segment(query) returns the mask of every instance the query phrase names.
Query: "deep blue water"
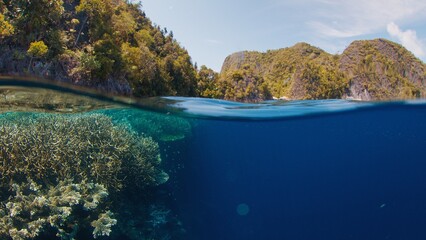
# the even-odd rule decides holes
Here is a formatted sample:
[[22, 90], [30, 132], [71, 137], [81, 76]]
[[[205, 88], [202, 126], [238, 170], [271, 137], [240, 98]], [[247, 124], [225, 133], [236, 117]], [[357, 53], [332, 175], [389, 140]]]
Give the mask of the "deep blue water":
[[[181, 189], [177, 194], [177, 204], [181, 218], [187, 228], [187, 239], [294, 239], [300, 240], [325, 239], [329, 240], [358, 239], [426, 239], [426, 105], [409, 106], [390, 105], [376, 108], [357, 110], [336, 114], [267, 121], [198, 120], [192, 136], [186, 146], [185, 168], [179, 174]], [[249, 208], [247, 215], [238, 215], [237, 208], [239, 204], [246, 204]]]
[[[0, 88], [3, 99], [0, 118], [4, 117], [12, 122], [19, 118], [34, 117], [33, 111], [65, 112], [80, 111], [82, 115], [95, 113], [109, 116], [114, 124], [121, 124], [143, 136], [150, 137], [159, 144], [163, 168], [170, 176], [166, 183], [141, 191], [128, 191], [119, 199], [113, 199], [123, 204], [110, 204], [115, 218], [125, 223], [112, 229], [111, 239], [260, 240], [426, 240], [426, 101], [368, 103], [337, 100], [318, 101], [270, 102], [259, 104], [245, 104], [214, 100], [187, 98], [161, 98], [141, 100], [118, 100], [94, 94], [84, 94], [74, 89], [65, 91], [68, 95], [62, 98], [63, 103], [54, 97], [65, 93], [62, 87], [43, 86], [37, 87], [48, 88], [47, 97], [38, 99], [32, 95], [26, 98], [5, 87]], [[89, 239], [92, 230], [90, 222], [82, 236]], [[68, 101], [79, 95], [85, 96], [77, 101]], [[26, 108], [28, 114], [14, 114]], [[2, 208], [8, 196], [1, 196]], [[31, 94], [39, 91], [30, 89]], [[12, 81], [6, 84], [16, 84]]]

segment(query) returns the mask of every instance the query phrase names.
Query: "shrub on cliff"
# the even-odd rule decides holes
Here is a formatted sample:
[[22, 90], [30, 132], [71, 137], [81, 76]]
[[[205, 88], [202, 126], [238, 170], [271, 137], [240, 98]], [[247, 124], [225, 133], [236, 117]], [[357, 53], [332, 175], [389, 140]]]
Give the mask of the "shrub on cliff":
[[0, 58], [8, 64], [0, 64], [0, 73], [12, 74], [22, 74], [28, 71], [20, 66], [22, 62], [28, 63], [34, 55], [26, 56], [22, 59], [13, 58], [13, 53], [25, 53], [31, 42], [42, 41], [49, 47], [48, 54], [42, 59], [35, 60], [45, 67], [38, 69], [32, 69], [31, 74], [75, 83], [121, 94], [129, 94], [129, 88], [134, 96], [180, 95], [196, 96], [196, 70], [187, 51], [174, 39], [172, 33], [153, 24], [141, 9], [141, 5], [122, 0], [102, 0], [58, 1], [54, 0], [32, 1], [17, 0], [1, 2], [0, 11], [0, 40], [6, 44], [0, 45]]

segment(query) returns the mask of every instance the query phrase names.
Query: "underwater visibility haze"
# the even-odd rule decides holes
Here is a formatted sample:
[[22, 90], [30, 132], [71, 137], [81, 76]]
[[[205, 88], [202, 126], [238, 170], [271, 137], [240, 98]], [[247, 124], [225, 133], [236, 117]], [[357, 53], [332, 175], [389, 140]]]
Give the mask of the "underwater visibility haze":
[[74, 88], [16, 79], [2, 79], [0, 88], [0, 239], [184, 239], [188, 240], [283, 239], [307, 240], [318, 239], [331, 240], [426, 239], [426, 102], [422, 100], [391, 102], [364, 102], [337, 100], [305, 101], [271, 101], [258, 104], [245, 104], [208, 99], [168, 97], [137, 100], [104, 96]]

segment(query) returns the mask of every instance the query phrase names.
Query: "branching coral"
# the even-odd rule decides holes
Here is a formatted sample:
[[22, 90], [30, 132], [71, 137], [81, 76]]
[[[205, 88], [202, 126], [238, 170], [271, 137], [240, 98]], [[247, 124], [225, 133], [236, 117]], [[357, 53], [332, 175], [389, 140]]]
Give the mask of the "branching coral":
[[94, 221], [92, 221], [91, 225], [95, 228], [93, 232], [93, 234], [95, 238], [99, 236], [109, 236], [111, 232], [111, 227], [115, 225], [117, 222], [117, 220], [113, 219], [113, 214], [109, 211], [105, 212], [107, 213], [103, 213], [99, 215], [99, 219]]
[[128, 152], [132, 155], [127, 157], [128, 161], [126, 165], [122, 168], [127, 174], [127, 180], [139, 187], [144, 187], [148, 183], [152, 185], [162, 184], [168, 180], [168, 175], [165, 173], [159, 170], [157, 166], [161, 163], [161, 160], [159, 152], [159, 147], [157, 143], [153, 141], [151, 137], [136, 139], [132, 139], [136, 141], [129, 144], [133, 146], [133, 147], [131, 152]]
[[[102, 209], [99, 209], [99, 203], [106, 200], [108, 194], [104, 186], [97, 184], [89, 183], [75, 184], [70, 180], [60, 181], [57, 186], [47, 189], [37, 184], [33, 181], [29, 179], [26, 183], [20, 185], [16, 184], [12, 185], [12, 193], [8, 200], [0, 206], [0, 236], [9, 236], [13, 239], [25, 239], [37, 237], [47, 225], [56, 231], [56, 235], [64, 239], [70, 239], [75, 235], [79, 226], [84, 224], [85, 219], [78, 218], [76, 212], [80, 211], [83, 207], [88, 213], [88, 219], [96, 219], [96, 214]], [[86, 207], [87, 202], [91, 202], [91, 208]], [[93, 203], [93, 199], [97, 199], [97, 203]]]
[[55, 234], [63, 239], [71, 239], [82, 229], [92, 228], [94, 237], [109, 235], [117, 221], [113, 218], [113, 214], [108, 208], [112, 206], [106, 200], [108, 193], [114, 194], [124, 189], [141, 188], [157, 185], [166, 182], [169, 176], [158, 168], [161, 162], [158, 144], [151, 138], [140, 135], [122, 125], [114, 125], [109, 117], [99, 114], [59, 115], [43, 114], [25, 115], [13, 114], [10, 118], [6, 116], [0, 117], [0, 238], [4, 236], [14, 239], [23, 239], [34, 238], [42, 234]]
[[113, 122], [127, 125], [135, 131], [151, 137], [157, 141], [165, 142], [169, 142], [183, 139], [191, 134], [191, 127], [190, 122], [186, 119], [173, 115], [169, 115], [158, 113], [140, 110], [141, 109], [128, 109], [118, 110], [114, 109], [115, 110], [105, 110], [102, 112], [111, 113], [112, 118]]
[[96, 114], [84, 115], [43, 115], [31, 118], [15, 118], [11, 122], [6, 118], [0, 119], [0, 179], [3, 184], [8, 184], [11, 180], [18, 183], [26, 179], [26, 176], [30, 176], [36, 181], [50, 181], [54, 183], [59, 179], [74, 179], [78, 182], [83, 181], [101, 183], [111, 190], [120, 190], [124, 185], [123, 179], [130, 176], [139, 181], [135, 184], [139, 186], [156, 185], [157, 181], [164, 179], [164, 173], [158, 169], [161, 160], [157, 143], [150, 138], [141, 137], [124, 127], [114, 126], [110, 118], [104, 115]]

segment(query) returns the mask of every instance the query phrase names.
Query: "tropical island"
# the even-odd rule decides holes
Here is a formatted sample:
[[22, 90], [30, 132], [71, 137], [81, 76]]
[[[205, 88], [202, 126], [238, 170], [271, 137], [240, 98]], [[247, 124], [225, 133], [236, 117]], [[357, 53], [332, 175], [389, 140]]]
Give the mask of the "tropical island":
[[[276, 201], [276, 188], [269, 184], [272, 175], [288, 176], [283, 169], [293, 172], [299, 168], [301, 174], [289, 179], [293, 189], [317, 188], [317, 184], [296, 188], [292, 183], [314, 173], [313, 184], [319, 179], [317, 164], [334, 165], [333, 160], [340, 166], [342, 156], [346, 159], [342, 174], [353, 172], [350, 181], [358, 179], [360, 171], [352, 170], [351, 160], [364, 171], [364, 166], [373, 166], [372, 175], [383, 170], [377, 159], [388, 163], [391, 154], [397, 170], [403, 158], [405, 163], [424, 155], [406, 152], [406, 146], [421, 150], [422, 139], [421, 108], [417, 111], [391, 112], [368, 115], [343, 115], [336, 119], [311, 118], [307, 121], [281, 121], [274, 115], [272, 127], [236, 121], [231, 124], [222, 124], [229, 119], [224, 117], [204, 131], [197, 119], [183, 117], [169, 112], [119, 105], [90, 94], [76, 94], [75, 88], [42, 88], [43, 84], [29, 87], [13, 76], [25, 76], [35, 79], [45, 79], [95, 89], [103, 93], [141, 98], [156, 96], [184, 96], [223, 99], [244, 102], [259, 102], [267, 100], [336, 99], [380, 100], [426, 98], [426, 65], [400, 45], [385, 39], [354, 41], [340, 54], [331, 54], [307, 43], [298, 43], [293, 46], [264, 52], [248, 51], [233, 53], [225, 59], [220, 74], [205, 66], [199, 67], [174, 37], [173, 32], [154, 24], [145, 14], [140, 4], [123, 0], [2, 0], [0, 4], [0, 75], [10, 76], [0, 88], [0, 239], [136, 239], [206, 239], [195, 235], [193, 221], [205, 223], [209, 230], [206, 236], [211, 239], [230, 239], [230, 237], [213, 237], [210, 226], [216, 223], [209, 212], [220, 212], [219, 221], [229, 225], [224, 219], [232, 219], [232, 209], [211, 195], [227, 196], [231, 189], [209, 180], [220, 189], [219, 194], [197, 192], [206, 186], [200, 176], [211, 178], [213, 173], [230, 186], [244, 178], [239, 172], [246, 172], [251, 165], [255, 176], [267, 175], [266, 184]], [[249, 205], [242, 202], [236, 205], [236, 218], [245, 217], [250, 211]], [[309, 196], [286, 190], [280, 201], [293, 194], [290, 205]], [[267, 165], [265, 159], [278, 163], [295, 160], [300, 165]], [[327, 180], [337, 179], [338, 186], [326, 184], [324, 189], [341, 188], [340, 177]], [[254, 189], [253, 196], [259, 196], [257, 189], [244, 180], [242, 185]], [[394, 128], [401, 121], [407, 122], [410, 128]], [[303, 149], [313, 149], [313, 155], [299, 154]], [[315, 159], [314, 171], [299, 166], [310, 165]], [[273, 206], [270, 212], [274, 215], [283, 210]], [[324, 135], [333, 141], [321, 145]], [[225, 163], [224, 169], [207, 163]], [[316, 114], [315, 106], [309, 101], [309, 110]], [[188, 220], [187, 216], [197, 212], [201, 214]], [[237, 162], [236, 168], [229, 164], [231, 158]], [[202, 145], [213, 147], [212, 152], [206, 151]], [[386, 151], [396, 143], [402, 147]], [[389, 167], [388, 172], [394, 177], [395, 170]], [[394, 119], [383, 126], [383, 119]], [[278, 188], [284, 180], [277, 177]], [[253, 165], [255, 157], [262, 163]], [[387, 205], [379, 201], [378, 209]], [[350, 152], [363, 152], [358, 157]], [[223, 206], [217, 207], [211, 202], [218, 202]], [[241, 130], [250, 135], [236, 134]], [[367, 151], [357, 151], [368, 145]], [[302, 201], [301, 210], [308, 206]], [[266, 170], [277, 167], [277, 172]], [[328, 168], [323, 175], [330, 176]], [[240, 221], [235, 228], [241, 229]], [[180, 210], [181, 201], [186, 202]]]
[[417, 98], [426, 97], [426, 65], [407, 50], [399, 44], [383, 39], [356, 41], [351, 44], [340, 54], [333, 55], [306, 43], [299, 43], [291, 47], [263, 52], [240, 52], [232, 54], [225, 59], [221, 72], [217, 73], [206, 66], [198, 67], [191, 59], [188, 53], [173, 36], [173, 32], [152, 23], [143, 11], [140, 3], [134, 3], [122, 0], [49, 0], [43, 1], [5, 0], [0, 3], [0, 75], [34, 76], [94, 88], [107, 93], [138, 97], [163, 96], [186, 96], [216, 98], [244, 102], [256, 102], [272, 99], [340, 99], [379, 100]]

